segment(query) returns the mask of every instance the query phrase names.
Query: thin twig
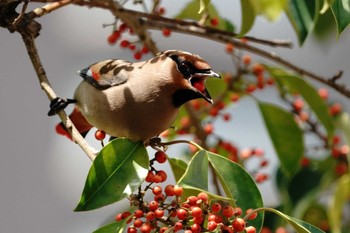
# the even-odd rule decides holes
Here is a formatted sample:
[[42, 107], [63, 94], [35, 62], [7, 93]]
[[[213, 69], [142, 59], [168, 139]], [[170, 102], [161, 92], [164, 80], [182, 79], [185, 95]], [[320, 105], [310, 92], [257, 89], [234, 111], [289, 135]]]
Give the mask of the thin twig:
[[[35, 45], [35, 41], [33, 36], [28, 34], [22, 33], [22, 38], [26, 47], [29, 56], [32, 62], [34, 68], [37, 74], [41, 87], [51, 101], [56, 95], [52, 88], [46, 75], [46, 73], [43, 67]], [[68, 130], [72, 136], [72, 139], [79, 145], [89, 158], [92, 161], [96, 158], [96, 149], [93, 148], [88, 144], [75, 127], [65, 112], [62, 110], [58, 114], [64, 125]]]

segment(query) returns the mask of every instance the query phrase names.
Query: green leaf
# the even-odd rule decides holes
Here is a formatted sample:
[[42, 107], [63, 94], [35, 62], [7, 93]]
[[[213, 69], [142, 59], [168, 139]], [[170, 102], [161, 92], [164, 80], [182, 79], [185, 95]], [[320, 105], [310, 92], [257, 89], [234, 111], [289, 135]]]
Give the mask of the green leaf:
[[330, 203], [330, 208], [328, 212], [329, 213], [329, 217], [331, 228], [333, 233], [341, 233], [342, 219], [343, 209], [347, 202], [349, 198], [350, 192], [350, 175], [346, 174], [341, 177], [336, 183], [335, 191]]
[[281, 108], [274, 105], [260, 102], [259, 107], [272, 142], [280, 161], [282, 170], [286, 176], [290, 176], [296, 172], [300, 166], [300, 161], [304, 153], [303, 136], [302, 132], [296, 123], [293, 117], [290, 113], [286, 111]]
[[289, 2], [289, 6], [286, 12], [289, 19], [294, 29], [298, 36], [299, 44], [302, 45], [305, 40], [307, 36], [313, 29], [317, 21], [319, 13], [319, 0], [291, 0]]
[[203, 13], [206, 9], [208, 6], [210, 2], [210, 0], [199, 0], [200, 2], [200, 7], [198, 13], [199, 14]]
[[189, 163], [187, 168], [184, 174], [179, 181], [178, 184], [185, 188], [192, 188], [194, 187], [201, 190], [205, 190], [208, 191], [208, 160], [207, 155], [205, 150], [199, 150], [194, 156]]
[[263, 210], [272, 212], [278, 215], [284, 219], [286, 221], [299, 233], [323, 233], [325, 232], [316, 227], [308, 223], [303, 221], [289, 216], [275, 209], [269, 208], [260, 208]]
[[334, 123], [332, 118], [329, 113], [327, 105], [323, 99], [319, 96], [317, 91], [307, 82], [299, 76], [279, 68], [267, 67], [270, 73], [278, 82], [286, 87], [288, 92], [293, 94], [294, 93], [299, 93], [305, 100], [315, 114], [326, 130], [329, 139], [331, 139], [333, 135], [334, 129]]
[[187, 168], [187, 166], [186, 162], [180, 159], [175, 158], [172, 158], [168, 159], [169, 162], [172, 170], [175, 177], [175, 180], [178, 181], [182, 177], [185, 172]]
[[117, 221], [104, 226], [100, 228], [93, 232], [94, 233], [123, 233], [123, 231], [126, 225], [126, 223], [125, 219], [122, 221]]
[[331, 6], [331, 9], [337, 24], [338, 36], [340, 35], [349, 24], [350, 22], [350, 0], [335, 0]]
[[[251, 208], [255, 209], [263, 206], [262, 198], [259, 190], [251, 176], [239, 165], [227, 159], [220, 155], [207, 151], [208, 160], [213, 167], [217, 176], [219, 179], [222, 187], [227, 197], [236, 200], [234, 204], [240, 207], [244, 210]], [[249, 223], [256, 227], [258, 233], [262, 226], [264, 215], [260, 212], [255, 220], [254, 220]]]
[[241, 0], [241, 5], [242, 23], [241, 28], [239, 34], [239, 35], [243, 35], [247, 33], [252, 27], [254, 23], [256, 16], [255, 10], [251, 3], [251, 1], [245, 0]]
[[287, 0], [246, 0], [249, 1], [251, 6], [256, 14], [260, 14], [267, 18], [268, 20], [273, 21], [279, 18], [279, 17], [283, 11], [287, 6]]
[[118, 201], [123, 199], [129, 195], [142, 184], [148, 172], [149, 161], [147, 152], [142, 142], [132, 142], [129, 140], [123, 138], [119, 138], [112, 141], [103, 148], [99, 153], [93, 163], [88, 174], [84, 189], [75, 211], [84, 211], [96, 209]]

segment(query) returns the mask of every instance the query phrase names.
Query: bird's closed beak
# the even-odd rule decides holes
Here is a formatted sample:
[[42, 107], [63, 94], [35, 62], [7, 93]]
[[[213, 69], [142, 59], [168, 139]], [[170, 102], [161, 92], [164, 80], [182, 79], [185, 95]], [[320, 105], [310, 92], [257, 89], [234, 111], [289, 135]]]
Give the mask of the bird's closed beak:
[[200, 72], [195, 73], [189, 80], [191, 84], [198, 94], [208, 102], [212, 104], [213, 102], [213, 101], [206, 87], [205, 86], [205, 82], [208, 77], [222, 78], [221, 77], [218, 73], [217, 73], [210, 69], [206, 69], [208, 70], [203, 70]]

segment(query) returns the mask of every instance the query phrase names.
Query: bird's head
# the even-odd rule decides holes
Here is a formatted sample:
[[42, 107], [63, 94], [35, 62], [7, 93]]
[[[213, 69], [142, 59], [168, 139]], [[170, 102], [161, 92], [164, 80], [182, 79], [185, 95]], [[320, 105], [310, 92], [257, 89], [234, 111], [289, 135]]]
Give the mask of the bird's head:
[[178, 107], [190, 100], [200, 98], [206, 99], [205, 100], [210, 103], [214, 103], [205, 85], [205, 82], [208, 77], [220, 78], [220, 75], [213, 71], [209, 64], [207, 62], [197, 55], [191, 54], [192, 53], [176, 50], [168, 50], [161, 53], [161, 55], [171, 59], [174, 65], [174, 81], [179, 84], [179, 88], [174, 92], [173, 97], [173, 101], [174, 105]]

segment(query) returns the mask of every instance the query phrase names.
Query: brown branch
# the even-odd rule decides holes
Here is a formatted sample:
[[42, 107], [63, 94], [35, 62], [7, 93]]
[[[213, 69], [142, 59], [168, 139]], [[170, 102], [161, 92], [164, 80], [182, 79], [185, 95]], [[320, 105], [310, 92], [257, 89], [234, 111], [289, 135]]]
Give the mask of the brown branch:
[[[43, 67], [35, 45], [34, 38], [30, 35], [22, 34], [22, 38], [25, 44], [27, 51], [37, 75], [41, 87], [51, 101], [56, 95], [50, 84], [45, 71]], [[72, 136], [73, 140], [79, 145], [89, 158], [92, 161], [96, 158], [96, 150], [89, 146], [88, 144], [81, 135], [75, 127], [65, 112], [62, 110], [58, 114], [64, 125], [68, 130]]]

